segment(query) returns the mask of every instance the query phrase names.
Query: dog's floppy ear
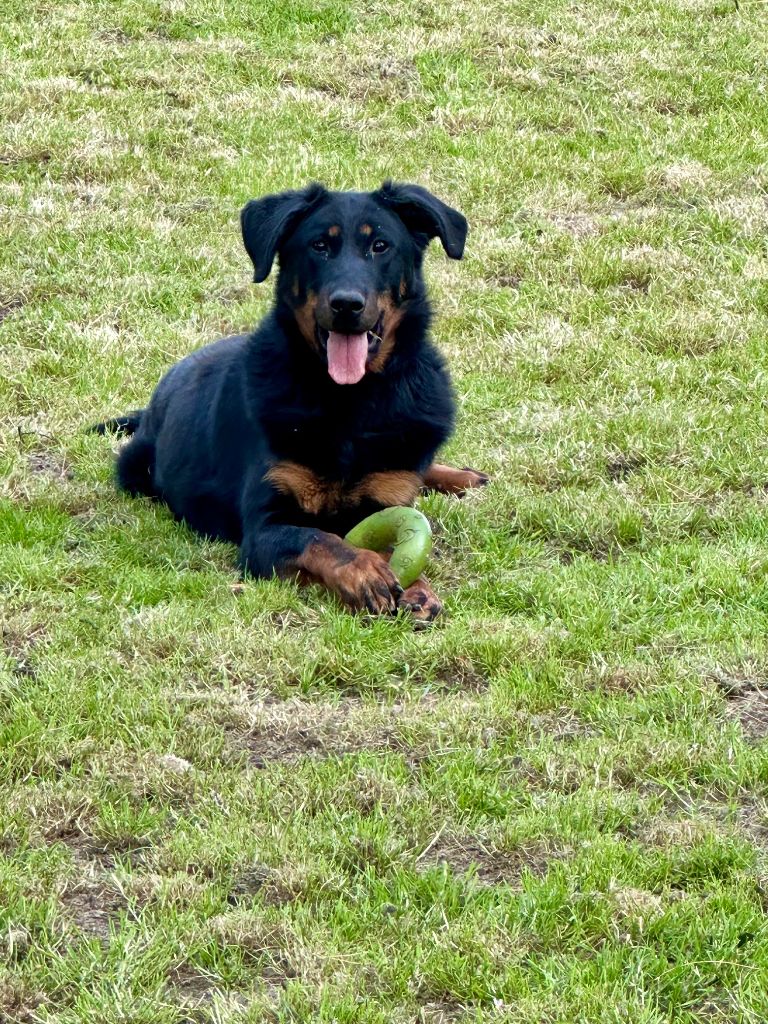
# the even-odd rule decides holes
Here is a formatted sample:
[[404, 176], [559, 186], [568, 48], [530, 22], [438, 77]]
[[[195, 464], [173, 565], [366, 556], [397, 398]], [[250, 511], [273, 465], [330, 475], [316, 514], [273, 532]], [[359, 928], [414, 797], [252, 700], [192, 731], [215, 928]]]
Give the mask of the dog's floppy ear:
[[244, 245], [254, 265], [254, 281], [259, 283], [265, 280], [270, 273], [275, 255], [288, 232], [327, 193], [323, 185], [313, 184], [300, 191], [288, 191], [249, 201], [241, 212], [241, 226]]
[[414, 235], [423, 237], [425, 246], [432, 237], [439, 236], [444, 249], [449, 257], [457, 260], [462, 258], [468, 227], [467, 222], [463, 215], [443, 202], [422, 186], [411, 184], [401, 184], [385, 181], [379, 190], [373, 194], [375, 199], [395, 212]]

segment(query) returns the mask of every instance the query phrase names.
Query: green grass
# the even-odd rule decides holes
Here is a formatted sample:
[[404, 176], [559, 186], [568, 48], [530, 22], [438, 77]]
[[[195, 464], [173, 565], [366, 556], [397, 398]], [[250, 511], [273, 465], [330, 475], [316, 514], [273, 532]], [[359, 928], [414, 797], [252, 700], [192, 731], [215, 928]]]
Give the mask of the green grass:
[[[763, 1022], [768, 1016], [768, 703], [768, 197], [765, 4], [716, 0], [616, 3], [318, 0], [95, 0], [69, 3], [4, 0], [0, 39], [0, 1020], [65, 1024], [250, 1024], [317, 1020], [335, 1024]], [[384, 177], [420, 181], [463, 210], [472, 225], [466, 261], [453, 265], [435, 247], [426, 268], [438, 312], [434, 332], [454, 371], [462, 415], [444, 459], [490, 471], [493, 485], [461, 502], [434, 495], [421, 502], [438, 535], [431, 576], [448, 612], [432, 630], [351, 617], [322, 592], [271, 581], [237, 586], [233, 552], [176, 526], [165, 510], [115, 493], [109, 442], [83, 432], [93, 420], [143, 404], [165, 367], [200, 344], [254, 324], [270, 304], [271, 283], [255, 288], [239, 237], [238, 210], [249, 197], [319, 179], [336, 188], [375, 188]]]

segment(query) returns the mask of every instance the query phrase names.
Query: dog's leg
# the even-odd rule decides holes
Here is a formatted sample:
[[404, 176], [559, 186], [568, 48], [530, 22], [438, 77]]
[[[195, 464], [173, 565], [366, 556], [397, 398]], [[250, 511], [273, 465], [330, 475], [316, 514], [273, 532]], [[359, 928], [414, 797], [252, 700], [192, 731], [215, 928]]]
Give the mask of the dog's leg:
[[424, 576], [421, 576], [402, 593], [398, 601], [398, 608], [408, 611], [413, 619], [419, 622], [431, 622], [441, 613], [443, 605]]
[[459, 469], [436, 463], [432, 463], [422, 476], [425, 489], [462, 497], [468, 489], [479, 487], [487, 485], [490, 479], [488, 475], [467, 467]]
[[157, 496], [153, 478], [155, 459], [155, 448], [152, 442], [136, 435], [119, 453], [116, 465], [116, 473], [119, 487], [134, 496], [142, 494], [153, 497]]
[[355, 548], [333, 534], [305, 527], [269, 526], [246, 535], [241, 548], [241, 565], [244, 571], [264, 578], [276, 574], [285, 578], [299, 576], [306, 580], [320, 583], [338, 595], [347, 606], [356, 611], [365, 610], [375, 614], [395, 613], [402, 588], [383, 557], [375, 552]]

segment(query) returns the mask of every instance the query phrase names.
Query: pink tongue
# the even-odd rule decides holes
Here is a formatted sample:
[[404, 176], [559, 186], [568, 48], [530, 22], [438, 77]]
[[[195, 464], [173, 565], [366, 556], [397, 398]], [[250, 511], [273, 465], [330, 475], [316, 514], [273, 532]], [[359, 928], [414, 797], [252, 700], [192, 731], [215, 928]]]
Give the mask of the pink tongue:
[[329, 335], [327, 345], [328, 368], [330, 376], [338, 384], [353, 384], [359, 382], [365, 374], [368, 349], [368, 338], [367, 333], [347, 335], [332, 331]]

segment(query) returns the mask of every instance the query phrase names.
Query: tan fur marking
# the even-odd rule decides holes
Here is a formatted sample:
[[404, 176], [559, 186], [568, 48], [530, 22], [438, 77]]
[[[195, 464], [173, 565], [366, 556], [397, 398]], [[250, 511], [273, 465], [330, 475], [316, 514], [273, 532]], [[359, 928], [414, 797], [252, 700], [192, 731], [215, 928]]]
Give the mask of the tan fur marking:
[[406, 278], [402, 278], [399, 287], [399, 293], [401, 298], [405, 298], [407, 291], [407, 283], [405, 279]]
[[385, 559], [379, 554], [369, 550], [353, 548], [335, 535], [327, 533], [319, 533], [317, 541], [309, 544], [299, 556], [296, 563], [303, 579], [320, 582], [333, 591], [353, 610], [366, 610], [374, 614], [391, 613], [395, 612], [398, 593], [396, 581]]
[[298, 563], [304, 582], [322, 582], [333, 589], [333, 582], [334, 570], [338, 570], [339, 566], [344, 564], [344, 560], [351, 561], [349, 547], [342, 540], [334, 535], [322, 535], [320, 540], [307, 546], [299, 556]]
[[294, 278], [291, 290], [294, 297], [298, 299], [299, 293], [299, 282], [298, 278]]
[[294, 315], [303, 336], [314, 348], [318, 348], [318, 342], [316, 332], [316, 317], [317, 297], [315, 293], [310, 291], [307, 295], [305, 302], [294, 310]]
[[330, 237], [336, 237], [340, 235], [341, 229], [339, 225], [333, 225], [328, 229], [328, 233]]
[[365, 236], [370, 236], [373, 231], [372, 225], [365, 223], [360, 228], [360, 232]]
[[337, 510], [341, 502], [342, 492], [340, 484], [324, 480], [308, 468], [292, 462], [281, 462], [274, 466], [265, 474], [265, 478], [282, 494], [293, 496], [299, 506], [308, 514], [317, 515], [324, 511], [329, 512]]
[[381, 372], [385, 365], [394, 347], [396, 331], [404, 315], [403, 310], [395, 305], [390, 294], [379, 295], [379, 308], [382, 315], [382, 341], [376, 356], [369, 362], [368, 369], [372, 372]]
[[412, 472], [404, 471], [385, 471], [370, 474], [363, 478], [349, 494], [353, 504], [357, 504], [366, 497], [385, 507], [411, 505], [422, 487], [422, 480], [420, 475]]
[[433, 462], [424, 473], [424, 487], [428, 489], [443, 493], [461, 496], [469, 489], [488, 483], [488, 476], [468, 468], [460, 469]]
[[422, 487], [422, 477], [416, 473], [405, 471], [386, 471], [369, 474], [356, 484], [347, 488], [342, 482], [323, 479], [308, 468], [292, 462], [287, 461], [276, 464], [265, 474], [265, 478], [281, 493], [293, 497], [302, 510], [311, 515], [331, 514], [343, 507], [354, 507], [367, 498], [385, 507], [412, 504]]

